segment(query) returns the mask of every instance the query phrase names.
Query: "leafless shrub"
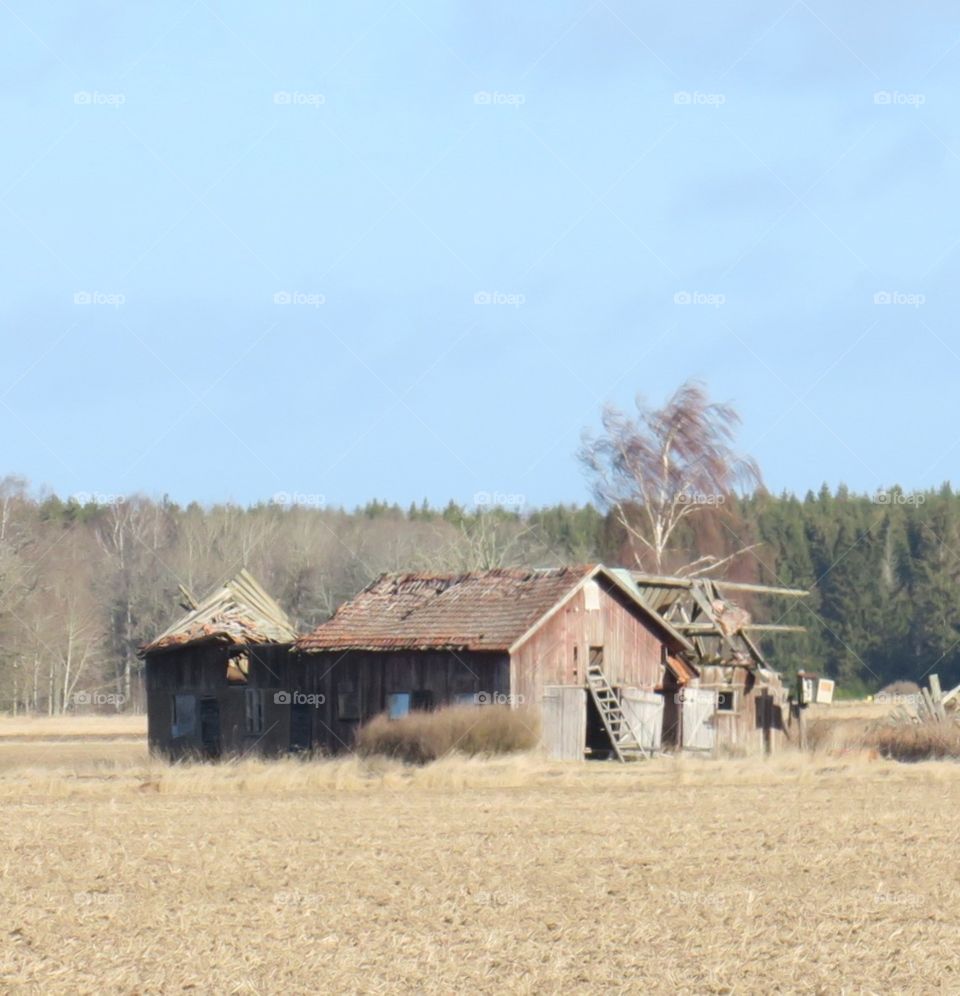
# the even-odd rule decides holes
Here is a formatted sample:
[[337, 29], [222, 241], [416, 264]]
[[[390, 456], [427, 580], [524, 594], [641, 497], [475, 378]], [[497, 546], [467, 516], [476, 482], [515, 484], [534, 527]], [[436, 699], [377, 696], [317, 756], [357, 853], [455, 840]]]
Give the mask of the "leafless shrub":
[[417, 764], [424, 764], [449, 754], [478, 755], [502, 754], [532, 749], [539, 740], [538, 724], [530, 713], [505, 706], [492, 705], [483, 707], [460, 706], [445, 708], [432, 712], [415, 712], [395, 720], [382, 714], [363, 726], [357, 734], [357, 749], [361, 756], [382, 755]]
[[917, 683], [907, 680], [897, 680], [884, 687], [879, 694], [884, 696], [903, 695], [917, 695], [920, 691], [920, 687]]
[[916, 724], [876, 725], [869, 728], [863, 739], [863, 746], [877, 750], [881, 756], [901, 761], [916, 761], [960, 758], [960, 724], [953, 722], [925, 722]]

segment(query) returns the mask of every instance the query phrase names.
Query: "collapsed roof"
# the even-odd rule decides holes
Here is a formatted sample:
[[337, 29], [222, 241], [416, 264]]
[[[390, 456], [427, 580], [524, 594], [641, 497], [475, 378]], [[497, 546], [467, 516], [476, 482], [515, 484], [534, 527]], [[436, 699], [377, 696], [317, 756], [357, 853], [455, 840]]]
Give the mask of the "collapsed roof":
[[695, 665], [720, 663], [755, 668], [768, 667], [750, 634], [758, 632], [797, 632], [804, 627], [754, 623], [749, 614], [726, 596], [732, 592], [756, 592], [791, 597], [805, 596], [805, 591], [699, 578], [663, 577], [598, 565], [544, 569], [506, 568], [455, 574], [406, 573], [381, 575], [352, 599], [341, 605], [332, 618], [299, 640], [291, 620], [245, 568], [139, 651], [141, 655], [202, 642], [218, 642], [236, 645], [293, 643], [301, 651], [390, 650], [423, 650], [510, 651], [548, 614], [590, 579], [601, 578], [627, 596], [660, 631], [670, 650], [683, 653]]
[[640, 599], [657, 612], [675, 628], [689, 638], [695, 649], [697, 664], [722, 664], [762, 669], [769, 668], [762, 654], [750, 635], [761, 632], [804, 632], [803, 626], [755, 623], [749, 613], [728, 597], [732, 592], [757, 593], [792, 598], [804, 597], [809, 593], [804, 590], [702, 578], [662, 577], [624, 569], [616, 569], [612, 572], [632, 586]]
[[289, 618], [246, 569], [242, 569], [238, 575], [213, 592], [154, 640], [140, 648], [141, 656], [169, 648], [204, 642], [219, 642], [236, 645], [273, 643], [282, 644], [293, 642], [297, 634]]

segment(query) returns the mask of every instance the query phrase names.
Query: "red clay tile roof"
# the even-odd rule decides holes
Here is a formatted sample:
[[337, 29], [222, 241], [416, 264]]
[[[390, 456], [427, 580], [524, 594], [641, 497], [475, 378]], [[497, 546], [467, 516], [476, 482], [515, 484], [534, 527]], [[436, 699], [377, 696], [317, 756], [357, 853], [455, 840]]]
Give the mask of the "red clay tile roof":
[[341, 605], [333, 617], [296, 643], [297, 649], [309, 651], [344, 650], [408, 650], [447, 649], [481, 651], [505, 651], [594, 570], [592, 565], [558, 569], [499, 569], [455, 575], [404, 574], [382, 575], [351, 600]]
[[629, 597], [659, 631], [673, 650], [693, 650], [688, 641], [647, 605], [611, 571], [593, 564], [572, 567], [534, 570], [523, 568], [499, 569], [454, 575], [406, 574], [384, 574], [336, 611], [333, 617], [296, 642], [296, 649], [305, 651], [384, 650], [440, 650], [507, 651], [586, 578], [601, 573]]

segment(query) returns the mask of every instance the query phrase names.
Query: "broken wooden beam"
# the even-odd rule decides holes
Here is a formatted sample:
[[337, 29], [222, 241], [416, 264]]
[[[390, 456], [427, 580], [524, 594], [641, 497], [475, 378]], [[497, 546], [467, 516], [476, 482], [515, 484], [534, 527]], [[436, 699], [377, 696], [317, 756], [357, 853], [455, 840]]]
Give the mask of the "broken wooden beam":
[[[776, 624], [751, 623], [739, 628], [736, 632], [793, 632], [798, 633], [807, 631], [806, 627], [798, 625]], [[673, 622], [674, 628], [682, 632], [699, 633], [714, 633], [721, 636], [721, 629], [715, 623], [701, 623], [697, 622], [685, 623]]]
[[929, 689], [925, 688], [921, 688], [921, 696], [927, 711], [931, 718], [935, 721], [941, 721], [941, 716], [934, 703]]
[[941, 703], [945, 705], [952, 701], [960, 692], [960, 684], [948, 692], [943, 694], [941, 698]]
[[783, 597], [793, 597], [798, 598], [810, 596], [810, 591], [802, 589], [789, 588], [742, 582], [738, 582], [719, 580], [714, 580], [714, 584], [719, 588], [724, 590], [750, 592], [775, 595]]
[[809, 590], [773, 586], [754, 583], [729, 581], [720, 579], [706, 578], [687, 578], [647, 574], [640, 572], [631, 572], [634, 579], [638, 584], [656, 587], [690, 589], [699, 581], [709, 581], [720, 589], [776, 595], [786, 597], [806, 597], [810, 594]]
[[946, 721], [946, 712], [942, 700], [942, 693], [939, 676], [935, 674], [931, 674], [929, 678], [929, 685], [931, 697], [935, 711], [939, 720]]

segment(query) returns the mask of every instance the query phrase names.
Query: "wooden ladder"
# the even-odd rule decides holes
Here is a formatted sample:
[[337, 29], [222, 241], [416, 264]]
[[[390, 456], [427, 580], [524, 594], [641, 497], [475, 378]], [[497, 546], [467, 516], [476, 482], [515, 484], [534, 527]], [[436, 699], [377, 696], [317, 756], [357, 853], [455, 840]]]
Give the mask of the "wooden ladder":
[[588, 686], [612, 745], [617, 759], [621, 762], [632, 761], [648, 757], [648, 753], [641, 744], [637, 733], [622, 710], [618, 697], [609, 683], [598, 660], [590, 660], [587, 670], [587, 680]]

